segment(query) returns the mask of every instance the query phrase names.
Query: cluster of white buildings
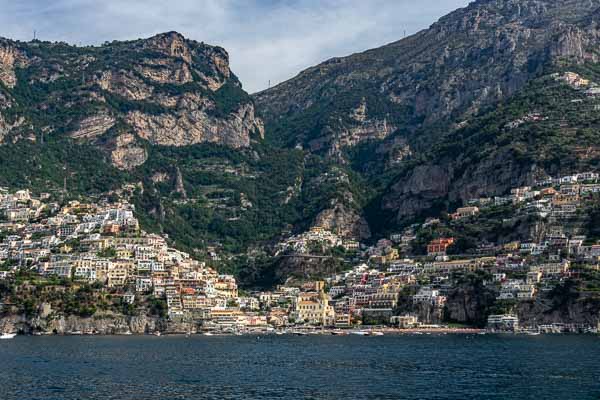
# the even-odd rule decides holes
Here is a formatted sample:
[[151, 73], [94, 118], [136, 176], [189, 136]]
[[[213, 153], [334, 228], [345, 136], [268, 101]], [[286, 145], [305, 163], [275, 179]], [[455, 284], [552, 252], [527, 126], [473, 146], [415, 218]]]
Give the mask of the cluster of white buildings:
[[343, 238], [332, 232], [321, 227], [315, 226], [308, 231], [298, 235], [292, 236], [281, 242], [277, 246], [275, 256], [289, 251], [299, 254], [310, 254], [315, 252], [315, 250], [324, 251], [337, 247], [342, 247], [348, 250], [359, 250], [359, 242], [355, 240]]
[[[133, 304], [139, 298], [140, 304], [149, 296], [165, 300], [169, 318], [181, 318], [190, 317], [206, 321], [212, 328], [219, 329], [230, 327], [233, 320], [235, 327], [262, 326], [266, 320], [255, 312], [258, 308], [258, 299], [238, 296], [238, 287], [234, 276], [220, 274], [215, 270], [192, 258], [186, 253], [170, 247], [164, 237], [141, 231], [132, 205], [126, 202], [90, 204], [73, 201], [61, 207], [57, 204], [45, 204], [41, 198], [33, 198], [27, 190], [13, 193], [3, 190], [0, 194], [1, 211], [5, 217], [0, 224], [0, 279], [9, 279], [17, 268], [24, 268], [35, 271], [45, 277], [100, 284]], [[28, 219], [13, 218], [15, 209], [27, 210]]]

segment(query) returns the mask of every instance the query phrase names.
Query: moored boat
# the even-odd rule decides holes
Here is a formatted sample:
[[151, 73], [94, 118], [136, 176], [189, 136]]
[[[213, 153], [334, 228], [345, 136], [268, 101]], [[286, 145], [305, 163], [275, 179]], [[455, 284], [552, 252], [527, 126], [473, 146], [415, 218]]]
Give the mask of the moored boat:
[[14, 333], [4, 333], [0, 335], [0, 339], [4, 340], [8, 339], [12, 339], [18, 334]]

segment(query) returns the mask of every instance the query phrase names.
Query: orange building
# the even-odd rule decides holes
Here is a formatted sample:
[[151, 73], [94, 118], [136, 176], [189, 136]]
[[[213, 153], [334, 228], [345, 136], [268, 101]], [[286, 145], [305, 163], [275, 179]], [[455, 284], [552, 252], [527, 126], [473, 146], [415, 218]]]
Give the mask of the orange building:
[[454, 238], [439, 238], [431, 241], [427, 248], [428, 255], [444, 255], [448, 247], [454, 243]]

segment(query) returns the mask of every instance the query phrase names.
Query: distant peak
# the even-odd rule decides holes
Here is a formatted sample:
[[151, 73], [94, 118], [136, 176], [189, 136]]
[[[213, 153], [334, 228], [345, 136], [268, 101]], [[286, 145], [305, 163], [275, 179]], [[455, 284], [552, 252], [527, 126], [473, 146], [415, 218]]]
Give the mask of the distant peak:
[[191, 56], [187, 41], [183, 35], [174, 31], [169, 31], [171, 32], [160, 33], [146, 40], [147, 46], [165, 53], [165, 54], [176, 57], [179, 57], [191, 63]]
[[174, 39], [185, 40], [185, 37], [180, 33], [176, 31], [167, 31], [169, 32], [165, 32], [157, 34], [148, 39], [150, 40], [155, 39]]

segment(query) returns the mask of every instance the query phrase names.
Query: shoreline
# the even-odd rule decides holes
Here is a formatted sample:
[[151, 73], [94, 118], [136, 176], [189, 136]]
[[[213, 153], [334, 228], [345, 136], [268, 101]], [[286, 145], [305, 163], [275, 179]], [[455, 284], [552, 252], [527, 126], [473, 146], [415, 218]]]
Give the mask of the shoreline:
[[[387, 328], [381, 328], [379, 329], [360, 329], [314, 330], [300, 329], [285, 331], [254, 331], [234, 333], [228, 332], [198, 332], [194, 333], [176, 332], [168, 333], [160, 332], [160, 334], [152, 333], [112, 333], [108, 334], [100, 333], [42, 333], [30, 334], [16, 333], [16, 337], [26, 336], [31, 337], [144, 337], [150, 336], [159, 337], [169, 336], [170, 337], [181, 336], [179, 337], [216, 336], [240, 336], [244, 337], [253, 336], [360, 336], [378, 337], [380, 336], [425, 335], [500, 335], [533, 336], [526, 332], [491, 332], [484, 329], [474, 328], [411, 328], [407, 329]], [[538, 334], [543, 336], [566, 335], [596, 335], [600, 336], [600, 334], [595, 332], [584, 332], [580, 333], [568, 332], [560, 333], [542, 332]]]

